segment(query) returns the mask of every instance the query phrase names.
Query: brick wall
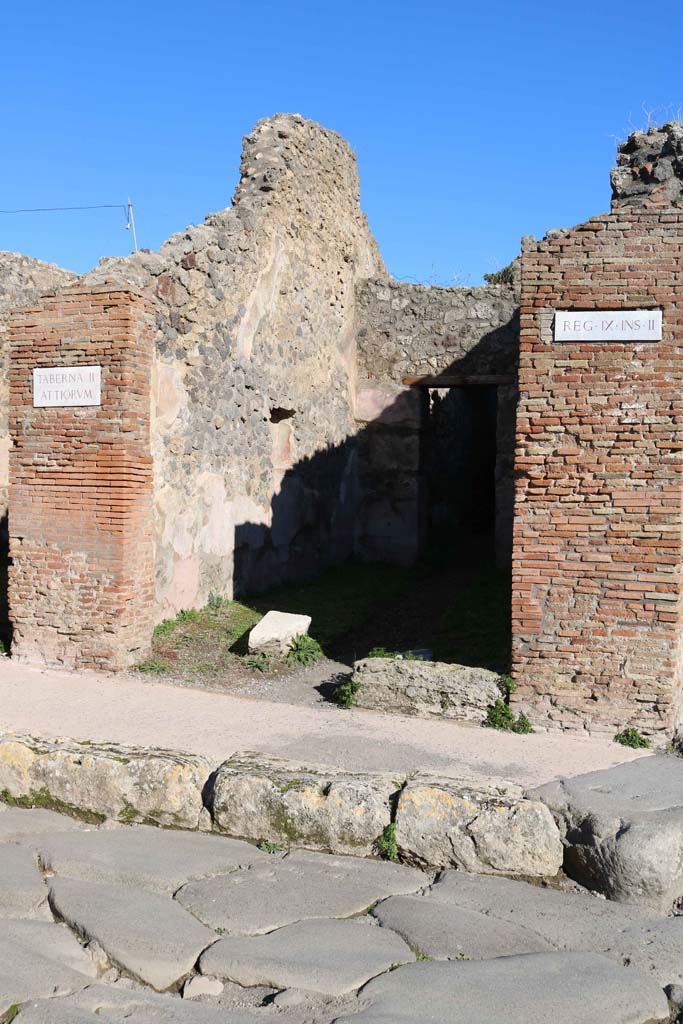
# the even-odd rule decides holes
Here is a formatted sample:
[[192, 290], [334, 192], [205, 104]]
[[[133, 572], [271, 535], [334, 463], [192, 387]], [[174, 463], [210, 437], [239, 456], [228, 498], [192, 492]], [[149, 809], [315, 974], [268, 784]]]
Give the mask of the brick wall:
[[[9, 595], [14, 655], [28, 660], [69, 667], [123, 668], [140, 660], [150, 645], [153, 599], [152, 470], [150, 450], [150, 388], [152, 349], [151, 308], [138, 293], [113, 287], [71, 288], [43, 299], [38, 305], [14, 311], [10, 321], [10, 477], [9, 510], [10, 548]], [[100, 407], [34, 408], [31, 373], [35, 367], [100, 365], [102, 378]]]
[[[515, 528], [513, 566], [513, 672], [519, 687], [514, 702], [529, 709], [532, 720], [549, 726], [611, 731], [632, 723], [650, 734], [670, 735], [676, 722], [681, 695], [681, 592], [683, 349], [683, 213], [651, 206], [618, 209], [571, 230], [525, 245], [522, 262], [520, 397], [517, 419]], [[664, 339], [658, 342], [553, 342], [553, 317], [556, 309], [624, 309], [662, 308]]]

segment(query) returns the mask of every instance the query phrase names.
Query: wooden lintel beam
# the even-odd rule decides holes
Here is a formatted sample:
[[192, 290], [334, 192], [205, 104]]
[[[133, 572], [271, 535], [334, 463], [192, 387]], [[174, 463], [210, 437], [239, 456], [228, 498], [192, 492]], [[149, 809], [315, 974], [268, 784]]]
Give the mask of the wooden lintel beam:
[[514, 375], [496, 374], [464, 375], [445, 375], [425, 375], [421, 376], [413, 375], [404, 376], [401, 382], [405, 385], [436, 389], [457, 387], [511, 385], [517, 383]]

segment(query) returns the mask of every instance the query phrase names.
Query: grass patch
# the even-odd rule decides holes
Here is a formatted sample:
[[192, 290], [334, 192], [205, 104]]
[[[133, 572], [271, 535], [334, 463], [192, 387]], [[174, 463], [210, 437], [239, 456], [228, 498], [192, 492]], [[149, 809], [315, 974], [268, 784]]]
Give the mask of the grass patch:
[[267, 653], [263, 652], [256, 653], [257, 654], [246, 656], [242, 659], [243, 663], [246, 667], [259, 672], [264, 673], [268, 671], [270, 667], [270, 659]]
[[339, 683], [334, 692], [334, 698], [336, 703], [341, 707], [347, 709], [352, 708], [356, 703], [356, 697], [360, 684], [353, 681], [350, 677]]
[[467, 586], [462, 587], [456, 592], [438, 624], [438, 635], [432, 644], [426, 642], [424, 646], [433, 646], [435, 660], [486, 668], [503, 673], [509, 670], [511, 643], [511, 579], [509, 571], [498, 569], [492, 562], [484, 564]]
[[168, 671], [170, 667], [169, 662], [162, 658], [152, 656], [139, 664], [137, 667], [138, 671], [151, 674], [162, 674]]
[[366, 622], [373, 611], [381, 606], [398, 600], [422, 579], [426, 578], [431, 570], [426, 566], [407, 568], [380, 563], [363, 563], [350, 561], [327, 570], [316, 579], [282, 587], [256, 597], [251, 602], [254, 608], [265, 614], [270, 609], [299, 614], [312, 614], [313, 621], [309, 632], [320, 644], [325, 654], [330, 655], [329, 647], [340, 638]]
[[367, 655], [368, 658], [391, 659], [397, 659], [400, 655], [398, 651], [387, 650], [385, 647], [379, 646], [371, 649]]
[[500, 698], [487, 709], [487, 716], [484, 724], [488, 727], [501, 731], [511, 731], [518, 734], [528, 734], [534, 731], [526, 715], [522, 712], [517, 718], [512, 709]]
[[[242, 602], [212, 594], [203, 610], [186, 610], [156, 625], [150, 657], [138, 667], [150, 675], [170, 675], [201, 683], [208, 678], [214, 686], [238, 684], [258, 674], [272, 673], [273, 678], [284, 670], [309, 665], [324, 655], [348, 664], [361, 657], [412, 657], [403, 653], [425, 648], [432, 649], [434, 660], [488, 668], [502, 674], [509, 670], [510, 636], [510, 573], [496, 569], [487, 550], [471, 549], [454, 561], [425, 561], [413, 568], [351, 561], [329, 569], [316, 579], [280, 587]], [[286, 657], [250, 655], [246, 648], [249, 630], [271, 609], [298, 614], [310, 614], [313, 619], [307, 638], [298, 638]], [[335, 699], [342, 707], [353, 707], [355, 692], [354, 685], [346, 682], [337, 687]]]
[[651, 744], [650, 740], [641, 734], [637, 728], [633, 727], [627, 727], [622, 732], [615, 734], [614, 741], [624, 746], [636, 749], [650, 748]]
[[282, 847], [276, 843], [263, 839], [256, 844], [258, 849], [263, 852], [270, 854], [274, 854], [281, 851]]
[[395, 862], [399, 860], [399, 852], [396, 837], [396, 824], [393, 822], [385, 826], [380, 837], [376, 840], [375, 844], [376, 850], [379, 855], [383, 859]]
[[320, 644], [314, 637], [302, 634], [293, 638], [290, 644], [286, 657], [287, 662], [291, 664], [298, 664], [304, 666], [309, 666], [316, 662], [324, 655]]

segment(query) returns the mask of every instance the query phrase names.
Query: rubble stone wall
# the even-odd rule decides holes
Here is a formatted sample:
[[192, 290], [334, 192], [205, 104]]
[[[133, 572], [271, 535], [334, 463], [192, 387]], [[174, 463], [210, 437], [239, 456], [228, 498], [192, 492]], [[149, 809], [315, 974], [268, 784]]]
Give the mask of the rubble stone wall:
[[448, 373], [477, 376], [484, 374], [514, 374], [517, 360], [519, 291], [516, 283], [464, 288], [433, 287], [386, 279], [371, 279], [360, 283], [357, 290], [358, 306], [358, 358], [360, 378], [400, 384], [403, 376]]
[[[9, 601], [13, 629], [12, 654], [26, 660], [59, 667], [121, 669], [140, 662], [149, 650], [153, 623], [152, 461], [150, 447], [150, 390], [153, 338], [151, 305], [139, 294], [111, 287], [92, 289], [75, 287], [42, 299], [38, 305], [15, 311], [10, 318], [10, 540]], [[34, 405], [33, 369], [55, 367], [100, 366], [101, 405], [43, 407]]]
[[[683, 212], [668, 206], [617, 203], [613, 213], [597, 217], [569, 231], [553, 232], [543, 242], [527, 241], [522, 258], [522, 288], [513, 575], [513, 668], [518, 688], [513, 701], [527, 709], [533, 721], [555, 727], [610, 731], [630, 725], [661, 737], [673, 733], [681, 703], [682, 528], [683, 372]], [[648, 342], [568, 342], [552, 340], [555, 310], [624, 310], [640, 308], [663, 310], [663, 340]]]
[[231, 208], [208, 216], [204, 224], [172, 236], [157, 253], [143, 251], [124, 259], [105, 259], [85, 280], [93, 284], [112, 277], [154, 295], [158, 308], [153, 391], [152, 445], [155, 483], [156, 588], [159, 618], [206, 602], [211, 592], [227, 596], [255, 590], [317, 571], [353, 552], [357, 501], [357, 465], [353, 411], [356, 366], [355, 285], [360, 279], [383, 273], [383, 265], [359, 205], [359, 187], [355, 157], [342, 137], [296, 115], [280, 115], [262, 122], [245, 138], [240, 180]]
[[[361, 491], [357, 549], [363, 556], [406, 562], [414, 561], [425, 539], [428, 498], [422, 445], [429, 428], [429, 406], [424, 400], [415, 404], [422, 418], [400, 416], [407, 407], [403, 377], [456, 375], [474, 382], [490, 377], [507, 377], [510, 383], [498, 385], [498, 408], [496, 429], [495, 524], [497, 562], [509, 566], [511, 554], [514, 434], [518, 340], [518, 260], [512, 266], [509, 283], [467, 288], [440, 288], [378, 278], [361, 282], [357, 287], [358, 329], [359, 422], [369, 424], [364, 428]], [[382, 417], [368, 420], [365, 410], [371, 404], [387, 409]], [[388, 404], [396, 401], [396, 415], [389, 417]]]

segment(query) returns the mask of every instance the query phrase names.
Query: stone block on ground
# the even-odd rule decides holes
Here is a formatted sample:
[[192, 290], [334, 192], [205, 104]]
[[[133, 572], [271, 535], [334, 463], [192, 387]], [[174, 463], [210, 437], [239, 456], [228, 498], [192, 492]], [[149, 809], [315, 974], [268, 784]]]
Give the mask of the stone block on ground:
[[565, 845], [564, 866], [566, 872], [582, 884], [615, 900], [641, 904], [664, 913], [669, 913], [675, 901], [683, 897], [683, 759], [672, 756], [659, 755], [639, 759], [606, 770], [549, 783], [532, 791], [529, 796], [535, 800], [542, 800], [552, 811], [560, 825]]
[[598, 955], [587, 953], [539, 953], [468, 962], [460, 961], [415, 964], [404, 966], [371, 981], [361, 992], [359, 998], [364, 1007], [359, 1014], [339, 1018], [335, 1024], [415, 1024], [429, 1020], [445, 1024], [489, 1024], [500, 1021], [510, 1024], [528, 1024], [532, 1022], [561, 1024], [652, 1024], [670, 1020], [668, 1003], [660, 986], [648, 977], [621, 967]]
[[393, 713], [426, 717], [434, 716], [482, 724], [486, 718], [487, 708], [502, 696], [499, 675], [488, 670], [438, 662], [393, 658], [366, 658], [355, 663], [352, 681], [356, 684], [355, 703], [360, 707]]
[[115, 886], [64, 878], [53, 878], [50, 887], [50, 902], [54, 912], [85, 940], [98, 942], [112, 962], [137, 979], [159, 991], [167, 989], [182, 979], [192, 970], [200, 955], [216, 938], [215, 934], [190, 915], [174, 900], [155, 893], [131, 887]]
[[225, 837], [140, 826], [134, 828], [123, 826], [113, 829], [103, 829], [49, 836], [35, 842], [34, 846], [44, 868], [54, 874], [83, 880], [126, 885], [171, 894], [187, 881], [224, 873], [267, 859], [267, 855], [252, 845]]
[[284, 654], [288, 651], [291, 641], [297, 636], [307, 634], [312, 620], [310, 616], [297, 614], [287, 613], [271, 610], [254, 626], [249, 635], [248, 642], [248, 649], [250, 653], [257, 653]]
[[525, 799], [519, 787], [503, 784], [477, 787], [454, 781], [433, 780], [416, 776], [403, 789], [398, 800], [396, 816], [396, 838], [401, 856], [406, 862], [425, 867], [455, 867], [468, 872], [533, 877], [551, 877], [557, 874], [562, 864], [563, 849], [559, 830], [546, 806], [538, 800]]
[[115, 745], [68, 742], [54, 742], [23, 736], [0, 738], [0, 791], [6, 790], [9, 796], [29, 804], [49, 805], [85, 815], [92, 820], [115, 818], [128, 822], [139, 821], [180, 828], [197, 828], [203, 811], [202, 791], [211, 771], [211, 764], [203, 757], [151, 748], [124, 747]]
[[295, 988], [337, 996], [356, 990], [371, 978], [390, 969], [392, 965], [412, 962], [415, 958], [408, 946], [399, 936], [388, 930], [376, 929], [354, 921], [321, 919], [303, 921], [283, 927], [267, 934], [248, 938], [240, 937], [223, 938], [203, 954], [200, 961], [200, 971], [246, 986], [265, 985], [278, 989]]
[[296, 845], [343, 854], [370, 854], [375, 842], [391, 819], [390, 799], [402, 783], [390, 775], [353, 773], [324, 766], [301, 765], [297, 762], [248, 754], [237, 754], [221, 765], [215, 775], [212, 799], [212, 812], [215, 828], [229, 835], [258, 841], [265, 840], [286, 846]]
[[285, 857], [273, 856], [268, 864], [256, 864], [249, 868], [211, 879], [189, 883], [176, 893], [176, 900], [200, 921], [229, 935], [259, 935], [298, 921], [324, 917], [347, 918], [365, 911], [377, 901], [390, 895], [414, 893], [427, 884], [428, 878], [416, 869], [381, 861], [329, 856], [296, 849]]

